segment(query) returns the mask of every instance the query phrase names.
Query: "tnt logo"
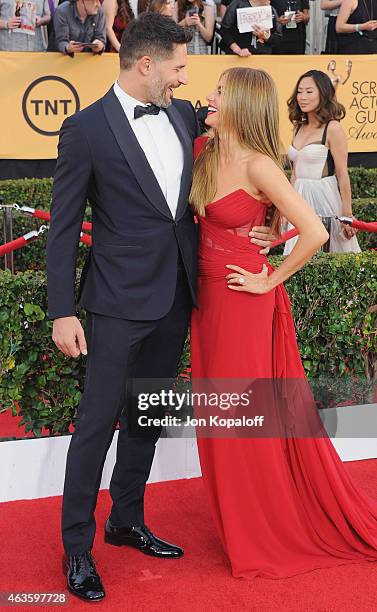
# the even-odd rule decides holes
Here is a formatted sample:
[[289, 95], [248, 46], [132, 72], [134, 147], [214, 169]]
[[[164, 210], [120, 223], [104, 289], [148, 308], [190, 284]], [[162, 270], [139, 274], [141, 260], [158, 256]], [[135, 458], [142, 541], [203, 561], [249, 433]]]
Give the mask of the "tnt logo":
[[32, 129], [38, 133], [47, 136], [58, 136], [61, 125], [65, 118], [79, 111], [80, 109], [80, 102], [78, 94], [73, 85], [63, 78], [56, 76], [45, 76], [37, 79], [28, 86], [24, 94], [22, 101], [22, 109], [25, 120]]

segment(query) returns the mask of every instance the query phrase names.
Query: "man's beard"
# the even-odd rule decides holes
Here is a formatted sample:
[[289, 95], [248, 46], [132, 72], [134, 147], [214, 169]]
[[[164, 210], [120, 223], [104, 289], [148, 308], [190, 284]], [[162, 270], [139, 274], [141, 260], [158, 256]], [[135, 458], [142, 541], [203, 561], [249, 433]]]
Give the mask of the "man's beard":
[[162, 108], [168, 108], [171, 104], [171, 99], [167, 99], [165, 95], [169, 86], [164, 83], [158, 74], [155, 79], [151, 85], [149, 97], [150, 102]]

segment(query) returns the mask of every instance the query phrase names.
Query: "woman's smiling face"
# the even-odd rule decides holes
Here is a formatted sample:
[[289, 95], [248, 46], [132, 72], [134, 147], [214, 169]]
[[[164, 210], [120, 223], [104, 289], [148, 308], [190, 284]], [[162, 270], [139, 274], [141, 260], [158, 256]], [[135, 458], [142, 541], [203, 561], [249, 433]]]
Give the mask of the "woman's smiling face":
[[219, 113], [221, 109], [221, 97], [223, 93], [225, 81], [224, 77], [220, 78], [220, 79], [216, 88], [213, 92], [206, 97], [208, 104], [208, 113], [205, 122], [208, 127], [212, 127], [216, 128], [219, 122]]

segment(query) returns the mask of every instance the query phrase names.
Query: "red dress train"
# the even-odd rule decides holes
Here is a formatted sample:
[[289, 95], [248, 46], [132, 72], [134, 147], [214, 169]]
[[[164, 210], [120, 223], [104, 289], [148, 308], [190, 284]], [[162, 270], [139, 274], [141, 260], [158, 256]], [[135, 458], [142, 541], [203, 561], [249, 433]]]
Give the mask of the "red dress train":
[[[257, 576], [268, 578], [284, 578], [316, 569], [356, 562], [377, 560], [377, 503], [357, 488], [328, 438], [206, 438], [198, 436], [198, 445], [203, 478], [208, 494], [214, 522], [231, 565], [233, 576], [251, 579]], [[298, 349], [288, 296], [282, 284], [264, 296], [229, 290], [225, 277], [228, 272], [225, 264], [236, 264], [254, 273], [260, 272], [264, 263], [272, 270], [267, 258], [259, 253], [260, 247], [251, 244], [247, 234], [254, 225], [264, 225], [267, 205], [239, 189], [207, 205], [205, 218], [199, 217], [200, 240], [199, 255], [198, 308], [193, 311], [191, 326], [192, 379], [225, 378], [251, 379], [256, 378], [305, 378]]]

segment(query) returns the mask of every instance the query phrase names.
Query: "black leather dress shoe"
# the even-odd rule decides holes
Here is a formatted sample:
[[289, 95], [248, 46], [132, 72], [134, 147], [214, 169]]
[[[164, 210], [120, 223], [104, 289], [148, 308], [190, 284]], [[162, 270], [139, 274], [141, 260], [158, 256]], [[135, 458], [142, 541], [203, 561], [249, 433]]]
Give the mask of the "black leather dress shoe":
[[79, 555], [71, 555], [64, 559], [63, 566], [64, 572], [67, 576], [67, 580], [68, 590], [73, 594], [82, 599], [89, 601], [97, 601], [103, 599], [105, 595], [104, 589], [99, 576], [96, 570], [92, 555], [89, 550], [84, 553]]
[[105, 528], [105, 542], [117, 546], [130, 546], [138, 549], [145, 554], [152, 556], [163, 558], [180, 558], [184, 553], [183, 549], [158, 538], [144, 525], [139, 527], [114, 527], [108, 519]]

